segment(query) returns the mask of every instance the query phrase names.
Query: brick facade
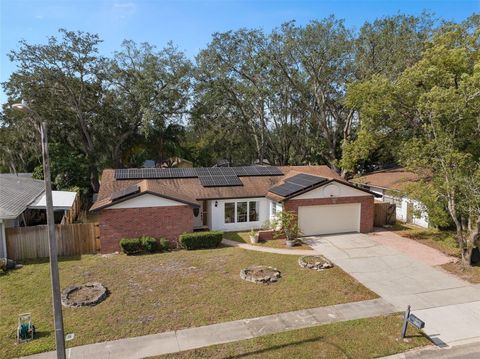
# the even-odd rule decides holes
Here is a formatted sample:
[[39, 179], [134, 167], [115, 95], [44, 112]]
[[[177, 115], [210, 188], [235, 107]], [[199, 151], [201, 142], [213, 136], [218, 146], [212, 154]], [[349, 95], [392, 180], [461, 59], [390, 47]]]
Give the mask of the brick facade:
[[337, 204], [360, 203], [361, 205], [360, 233], [367, 233], [373, 231], [374, 221], [374, 196], [356, 196], [354, 197], [340, 197], [328, 198], [306, 199], [292, 199], [287, 201], [284, 206], [285, 210], [294, 212], [294, 213], [298, 214], [298, 207], [303, 206], [322, 205]]
[[120, 250], [119, 241], [123, 238], [139, 237], [143, 235], [147, 235], [157, 238], [165, 238], [172, 242], [176, 242], [180, 234], [193, 231], [193, 214], [192, 207], [187, 205], [182, 205], [178, 206], [149, 207], [139, 208], [111, 209], [102, 210], [99, 221], [100, 229], [101, 253], [111, 253]]

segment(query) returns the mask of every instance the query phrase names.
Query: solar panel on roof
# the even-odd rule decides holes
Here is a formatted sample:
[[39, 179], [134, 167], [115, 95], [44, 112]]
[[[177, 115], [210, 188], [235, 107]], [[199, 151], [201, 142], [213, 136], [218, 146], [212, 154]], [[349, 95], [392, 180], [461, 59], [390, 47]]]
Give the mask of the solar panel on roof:
[[325, 180], [325, 178], [306, 174], [299, 174], [285, 179], [284, 182], [295, 183], [303, 186], [307, 186], [311, 185], [316, 184]]
[[275, 167], [247, 166], [240, 167], [225, 167], [203, 168], [165, 168], [119, 169], [115, 170], [114, 177], [118, 180], [141, 179], [156, 179], [179, 178], [193, 178], [201, 176], [254, 176], [277, 175], [281, 175], [283, 174], [279, 168]]
[[128, 187], [122, 190], [113, 192], [110, 198], [113, 201], [127, 196], [136, 193], [140, 191], [139, 186], [135, 185], [131, 185], [133, 186], [128, 186]]
[[283, 184], [274, 187], [270, 189], [270, 192], [277, 194], [284, 197], [287, 197], [304, 190], [326, 181], [326, 178], [305, 174], [299, 174], [286, 179], [285, 179]]
[[205, 187], [211, 187], [234, 186], [242, 186], [243, 184], [240, 179], [236, 176], [226, 176], [220, 175], [216, 176], [206, 175], [203, 175], [199, 176], [200, 183]]
[[243, 184], [239, 177], [235, 175], [226, 175], [225, 178], [229, 186], [242, 186]]
[[235, 169], [232, 167], [218, 167], [218, 168], [223, 175], [236, 175]]

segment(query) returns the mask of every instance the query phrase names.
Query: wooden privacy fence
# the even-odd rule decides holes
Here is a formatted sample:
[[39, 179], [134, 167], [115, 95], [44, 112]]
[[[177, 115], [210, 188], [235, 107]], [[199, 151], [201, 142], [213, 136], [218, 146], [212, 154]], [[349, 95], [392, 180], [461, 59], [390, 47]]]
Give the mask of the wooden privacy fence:
[[81, 209], [81, 206], [80, 195], [77, 193], [72, 206], [65, 214], [62, 220], [61, 224], [71, 224], [76, 220]]
[[374, 206], [374, 226], [381, 227], [385, 225], [391, 225], [395, 224], [396, 220], [396, 205], [394, 204], [383, 202], [376, 202]]
[[[7, 252], [8, 258], [15, 260], [39, 258], [49, 257], [48, 236], [48, 228], [45, 224], [40, 226], [24, 227], [6, 228], [6, 234]], [[97, 223], [87, 223], [85, 224], [66, 224], [56, 225], [56, 236], [58, 252], [58, 256], [72, 256], [84, 254], [94, 254], [100, 250], [99, 245], [99, 228]]]

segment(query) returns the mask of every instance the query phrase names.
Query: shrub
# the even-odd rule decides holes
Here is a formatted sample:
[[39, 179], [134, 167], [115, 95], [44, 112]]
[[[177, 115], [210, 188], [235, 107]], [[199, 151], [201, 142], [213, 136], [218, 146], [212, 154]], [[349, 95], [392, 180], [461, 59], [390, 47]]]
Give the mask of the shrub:
[[220, 244], [223, 238], [223, 232], [219, 231], [209, 231], [207, 232], [202, 232], [186, 233], [181, 235], [179, 241], [182, 247], [189, 250], [198, 249], [215, 248]]
[[159, 243], [159, 250], [162, 252], [168, 251], [170, 248], [170, 243], [167, 239], [163, 238], [160, 238]]
[[140, 238], [143, 249], [147, 252], [152, 253], [157, 252], [160, 248], [159, 244], [155, 238], [148, 236], [143, 236]]
[[125, 238], [120, 241], [120, 246], [123, 252], [128, 255], [137, 254], [143, 252], [143, 247], [142, 242], [140, 238]]

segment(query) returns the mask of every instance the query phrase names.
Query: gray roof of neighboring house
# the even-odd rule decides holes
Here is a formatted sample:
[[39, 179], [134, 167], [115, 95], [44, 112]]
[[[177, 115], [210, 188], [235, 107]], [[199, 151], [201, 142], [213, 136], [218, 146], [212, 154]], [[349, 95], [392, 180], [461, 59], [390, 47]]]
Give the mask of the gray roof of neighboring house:
[[36, 180], [24, 174], [18, 176], [14, 174], [0, 174], [0, 219], [15, 218], [19, 216], [27, 207], [31, 203], [41, 194], [44, 192], [44, 182], [40, 180]]

